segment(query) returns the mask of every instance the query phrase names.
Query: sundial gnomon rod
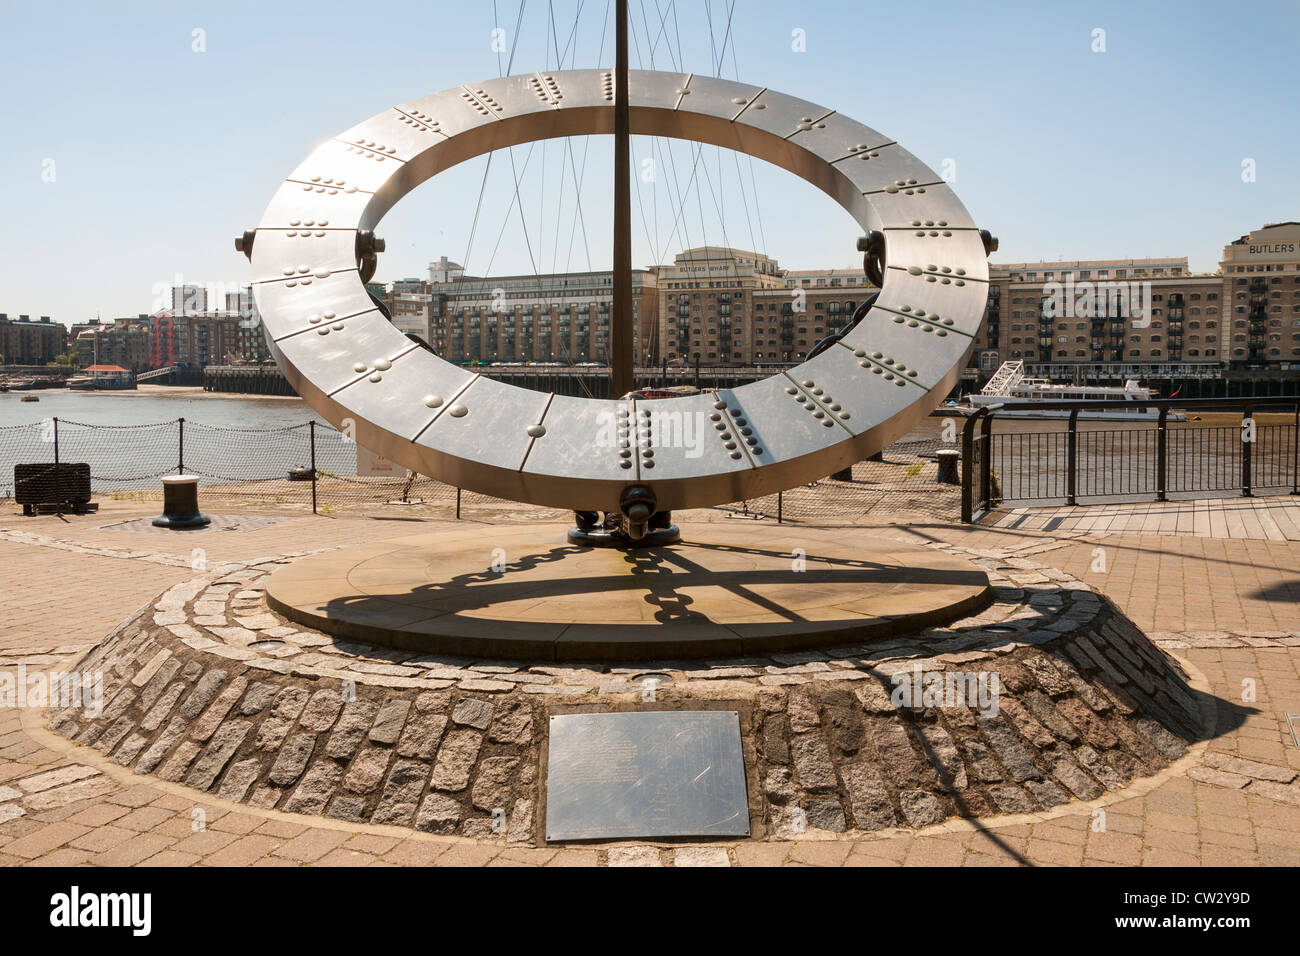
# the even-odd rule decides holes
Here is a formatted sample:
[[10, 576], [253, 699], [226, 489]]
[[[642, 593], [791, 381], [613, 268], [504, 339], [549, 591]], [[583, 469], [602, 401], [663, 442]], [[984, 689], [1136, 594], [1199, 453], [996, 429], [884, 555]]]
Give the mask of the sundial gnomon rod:
[[609, 352], [612, 398], [619, 398], [634, 389], [634, 329], [632, 312], [630, 154], [628, 24], [628, 0], [617, 0], [616, 15], [615, 128], [614, 171], [613, 288]]

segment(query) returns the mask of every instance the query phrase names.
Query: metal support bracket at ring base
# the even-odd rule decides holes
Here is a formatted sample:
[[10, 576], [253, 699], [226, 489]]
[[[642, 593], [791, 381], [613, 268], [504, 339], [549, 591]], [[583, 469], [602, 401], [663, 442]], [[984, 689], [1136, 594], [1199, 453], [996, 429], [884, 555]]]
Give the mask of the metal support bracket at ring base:
[[623, 548], [654, 547], [678, 543], [680, 539], [680, 531], [671, 521], [671, 512], [658, 510], [655, 495], [648, 486], [635, 484], [627, 487], [621, 496], [619, 513], [606, 513], [603, 522], [597, 511], [574, 511], [575, 525], [568, 533], [568, 541], [574, 545]]
[[680, 543], [681, 539], [680, 529], [670, 521], [670, 512], [658, 512], [652, 517], [651, 524], [639, 538], [632, 538], [619, 519], [612, 528], [608, 526], [612, 516], [607, 515], [603, 523], [598, 512], [575, 512], [575, 526], [568, 531], [567, 540], [571, 544], [583, 547], [601, 547], [631, 550], [659, 547]]

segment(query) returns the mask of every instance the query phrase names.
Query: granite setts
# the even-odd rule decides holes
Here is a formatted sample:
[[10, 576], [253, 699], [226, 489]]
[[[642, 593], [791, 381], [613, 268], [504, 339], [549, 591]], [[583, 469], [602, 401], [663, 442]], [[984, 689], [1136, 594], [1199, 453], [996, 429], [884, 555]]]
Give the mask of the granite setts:
[[[1082, 583], [1029, 557], [1059, 544], [1044, 538], [1015, 551], [984, 551], [934, 544], [985, 568], [998, 594], [994, 603], [974, 617], [884, 643], [754, 658], [620, 666], [477, 661], [376, 648], [299, 628], [268, 610], [259, 581], [296, 554], [215, 568], [171, 589], [116, 630], [79, 663], [79, 671], [103, 673], [104, 711], [92, 717], [77, 707], [49, 712], [53, 729], [129, 768], [233, 801], [292, 812], [519, 843], [541, 842], [540, 760], [548, 714], [591, 709], [727, 707], [742, 716], [754, 839], [791, 839], [812, 830], [841, 832], [929, 826], [949, 818], [1030, 812], [1100, 796], [1169, 765], [1202, 733], [1200, 704], [1177, 665], [1113, 606]], [[1285, 641], [1288, 637], [1210, 635], [1206, 640]], [[919, 688], [917, 699], [901, 701], [895, 685]]]

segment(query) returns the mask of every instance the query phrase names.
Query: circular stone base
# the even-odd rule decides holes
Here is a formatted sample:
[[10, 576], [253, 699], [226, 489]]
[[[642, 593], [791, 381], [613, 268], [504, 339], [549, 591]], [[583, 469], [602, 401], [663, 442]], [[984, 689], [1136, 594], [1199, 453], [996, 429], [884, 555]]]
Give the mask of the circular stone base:
[[[122, 623], [82, 659], [71, 673], [103, 675], [101, 706], [86, 707], [80, 695], [47, 711], [51, 728], [80, 746], [78, 761], [108, 760], [123, 769], [251, 807], [461, 836], [502, 845], [545, 842], [552, 717], [578, 713], [726, 710], [739, 715], [752, 840], [860, 839], [869, 832], [916, 831], [955, 817], [996, 822], [1001, 814], [1034, 814], [1037, 821], [1139, 796], [1215, 732], [1230, 732], [1240, 723], [1195, 679], [1086, 584], [1038, 560], [1045, 539], [1029, 537], [1015, 547], [978, 550], [936, 541], [929, 550], [972, 561], [988, 572], [995, 599], [978, 613], [900, 639], [820, 651], [647, 664], [502, 662], [376, 647], [292, 626], [265, 605], [265, 583], [301, 555], [295, 552], [244, 564], [217, 564], [174, 586]], [[479, 546], [514, 553], [510, 528], [478, 526]], [[880, 528], [880, 554], [891, 546]]]
[[973, 564], [942, 552], [885, 540], [872, 530], [697, 526], [678, 544], [625, 551], [564, 545], [564, 526], [528, 524], [419, 535], [305, 557], [271, 575], [265, 588], [269, 607], [294, 621], [336, 635], [409, 650], [528, 660], [644, 660], [738, 656], [850, 644], [913, 633], [981, 610], [993, 597], [985, 571]]

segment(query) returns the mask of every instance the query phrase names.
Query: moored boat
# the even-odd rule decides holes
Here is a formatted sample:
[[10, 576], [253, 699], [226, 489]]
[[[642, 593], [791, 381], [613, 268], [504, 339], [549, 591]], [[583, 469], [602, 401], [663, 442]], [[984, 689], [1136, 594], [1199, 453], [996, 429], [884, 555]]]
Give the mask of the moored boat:
[[[980, 392], [966, 396], [966, 406], [972, 411], [988, 406], [999, 405], [998, 416], [1002, 418], [1040, 418], [1067, 419], [1075, 412], [1068, 408], [1049, 409], [1035, 408], [1036, 404], [1071, 402], [1112, 402], [1114, 407], [1096, 408], [1081, 408], [1077, 413], [1078, 419], [1129, 421], [1159, 418], [1160, 409], [1151, 403], [1152, 391], [1141, 386], [1136, 379], [1128, 379], [1123, 387], [1092, 385], [1058, 385], [1045, 380], [1024, 377], [1022, 361], [1004, 363]], [[1186, 421], [1184, 412], [1169, 410], [1166, 421]]]

